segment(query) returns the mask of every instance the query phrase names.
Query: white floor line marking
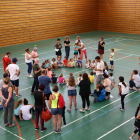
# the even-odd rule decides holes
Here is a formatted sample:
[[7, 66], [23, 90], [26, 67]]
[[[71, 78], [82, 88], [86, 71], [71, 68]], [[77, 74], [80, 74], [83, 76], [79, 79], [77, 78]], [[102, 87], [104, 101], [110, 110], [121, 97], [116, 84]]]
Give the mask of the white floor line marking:
[[[120, 99], [120, 98], [116, 100], [100, 108], [95, 110], [96, 111], [93, 111], [90, 113], [82, 117], [80, 117], [80, 118], [75, 120], [70, 123], [69, 123], [66, 125], [62, 126], [62, 128], [63, 128], [72, 124], [90, 115], [108, 106], [122, 99]], [[40, 139], [41, 139], [53, 133], [54, 132], [51, 132], [39, 138]], [[128, 94], [127, 96], [128, 96], [136, 92], [136, 91], [133, 92]]]
[[132, 118], [126, 121], [120, 125], [116, 127], [110, 131], [98, 138], [96, 139], [99, 140], [101, 139], [112, 132], [122, 126], [135, 118], [136, 117], [132, 117]]
[[21, 137], [17, 135], [6, 129], [0, 126], [0, 128], [4, 130], [17, 137], [23, 140], [26, 140]]

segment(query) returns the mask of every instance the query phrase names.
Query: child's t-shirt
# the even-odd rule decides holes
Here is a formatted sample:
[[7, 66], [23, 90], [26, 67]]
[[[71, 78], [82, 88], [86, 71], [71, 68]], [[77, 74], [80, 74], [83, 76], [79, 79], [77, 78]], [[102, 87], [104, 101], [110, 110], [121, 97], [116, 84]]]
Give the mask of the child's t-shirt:
[[54, 61], [51, 62], [52, 65], [56, 63], [56, 61], [52, 62]]
[[49, 67], [50, 65], [50, 63], [47, 63], [45, 66], [45, 68]]
[[63, 60], [64, 65], [67, 65], [68, 61], [69, 60]]
[[73, 62], [69, 62], [70, 65], [75, 65], [75, 64], [74, 60]]
[[59, 77], [53, 77], [51, 78], [52, 82], [52, 83], [56, 83], [57, 82], [57, 78]]
[[111, 55], [109, 56], [113, 56], [111, 59], [110, 57], [110, 61], [113, 61], [114, 60], [114, 52], [109, 54]]
[[60, 77], [59, 80], [60, 85], [61, 84], [64, 83], [64, 81], [63, 83], [64, 77]]
[[91, 63], [92, 68], [93, 67], [96, 67], [96, 64], [94, 63], [95, 64]]
[[[74, 50], [74, 53], [78, 53], [78, 50]], [[78, 49], [78, 46], [76, 46], [75, 49]]]
[[108, 78], [110, 79], [113, 84], [114, 82], [114, 78], [115, 77], [111, 76]]
[[98, 98], [98, 101], [101, 102], [105, 99], [106, 93], [104, 88], [101, 92], [101, 93]]
[[14, 114], [18, 116], [19, 114], [20, 109], [22, 106], [23, 105], [18, 105], [20, 106], [16, 109], [14, 109]]
[[94, 81], [94, 75], [90, 75], [89, 78], [90, 78], [90, 82], [93, 83]]
[[[79, 77], [77, 78], [77, 82], [78, 86], [80, 82], [82, 80], [84, 80], [82, 78], [83, 77]], [[80, 78], [82, 79], [81, 80], [80, 79]]]
[[52, 71], [48, 71], [47, 74], [48, 77], [51, 78], [52, 78]]
[[57, 61], [57, 64], [60, 65], [61, 63], [61, 61]]
[[77, 61], [77, 63], [82, 63], [81, 59], [80, 61]]
[[108, 72], [105, 68], [104, 74], [108, 75]]

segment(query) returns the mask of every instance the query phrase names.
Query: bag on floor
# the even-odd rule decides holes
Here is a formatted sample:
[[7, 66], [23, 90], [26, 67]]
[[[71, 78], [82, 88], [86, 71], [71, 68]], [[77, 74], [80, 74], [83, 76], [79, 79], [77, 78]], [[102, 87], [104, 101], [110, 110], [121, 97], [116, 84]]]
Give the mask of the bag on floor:
[[44, 118], [45, 122], [48, 122], [52, 117], [51, 113], [48, 108], [44, 111], [44, 103], [47, 108], [44, 98], [44, 92], [43, 94], [43, 105], [42, 116], [41, 116], [43, 120]]

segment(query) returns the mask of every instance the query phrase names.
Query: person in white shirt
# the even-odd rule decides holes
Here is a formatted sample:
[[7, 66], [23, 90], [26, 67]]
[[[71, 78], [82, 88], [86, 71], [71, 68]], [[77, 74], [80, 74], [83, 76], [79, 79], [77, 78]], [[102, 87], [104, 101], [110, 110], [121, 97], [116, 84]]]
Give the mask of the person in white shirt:
[[[78, 36], [76, 37], [77, 41], [76, 39], [75, 43], [79, 43], [77, 44], [82, 43], [82, 40], [80, 40], [80, 36]], [[78, 50], [80, 59], [81, 57], [81, 50], [79, 49]]]
[[78, 79], [77, 77], [77, 85], [79, 85], [80, 81], [83, 80], [82, 75], [80, 72]]
[[28, 74], [27, 75], [28, 77], [32, 77], [31, 73], [32, 69], [32, 55], [30, 53], [30, 49], [28, 48], [24, 50], [26, 51], [25, 55], [25, 62], [28, 66], [28, 71], [27, 69]]
[[83, 52], [85, 54], [86, 62], [87, 60], [87, 54], [85, 46], [83, 43], [79, 43], [78, 46], [81, 51], [81, 62], [83, 58]]
[[28, 104], [28, 101], [25, 97], [24, 101], [24, 105], [20, 108], [19, 115], [20, 120], [30, 120], [32, 118], [32, 114], [31, 114], [33, 110], [34, 112], [34, 105], [32, 105]]
[[124, 77], [122, 76], [119, 77], [119, 81], [120, 83], [118, 85], [119, 89], [119, 93], [118, 94], [121, 98], [121, 100], [122, 108], [119, 109], [122, 111], [124, 111], [124, 100], [125, 96], [129, 93], [129, 89], [126, 82], [124, 82]]
[[10, 75], [10, 79], [14, 89], [15, 89], [16, 95], [16, 97], [21, 97], [21, 96], [18, 92], [19, 82], [19, 78], [20, 70], [18, 65], [16, 64], [18, 60], [16, 59], [18, 58], [13, 58], [12, 60], [12, 64], [8, 65], [8, 67], [7, 67], [5, 72], [9, 74]]
[[104, 62], [101, 60], [99, 56], [98, 56], [95, 58], [97, 62], [97, 67], [92, 69], [96, 71], [96, 90], [98, 90], [98, 85], [101, 83], [102, 79], [104, 66]]
[[138, 71], [137, 70], [133, 70], [132, 75], [131, 73], [131, 77], [129, 83], [130, 90], [134, 90], [132, 89], [137, 90], [139, 87], [140, 89], [140, 76], [138, 75]]

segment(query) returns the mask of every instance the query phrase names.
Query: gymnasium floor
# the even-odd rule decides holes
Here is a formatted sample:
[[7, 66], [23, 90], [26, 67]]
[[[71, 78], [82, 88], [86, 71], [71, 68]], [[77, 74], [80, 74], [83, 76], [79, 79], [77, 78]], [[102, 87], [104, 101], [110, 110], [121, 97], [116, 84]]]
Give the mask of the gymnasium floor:
[[[20, 121], [16, 118], [15, 121], [18, 125], [10, 129], [8, 127], [4, 127], [3, 119], [2, 110], [0, 110], [0, 140], [17, 140], [19, 139], [30, 140], [42, 139], [43, 140], [47, 139], [52, 140], [86, 140], [84, 139], [93, 140], [99, 139], [106, 140], [127, 140], [133, 131], [134, 117], [135, 112], [140, 100], [140, 95], [138, 91], [131, 91], [125, 99], [125, 112], [121, 112], [119, 109], [121, 104], [120, 99], [118, 96], [118, 88], [116, 84], [115, 87], [111, 92], [112, 98], [103, 102], [93, 103], [93, 99], [94, 98], [90, 97], [91, 107], [90, 106], [91, 112], [80, 113], [79, 111], [82, 107], [82, 101], [78, 93], [77, 100], [78, 111], [75, 111], [73, 107], [71, 113], [66, 112], [66, 119], [67, 125], [62, 125], [62, 134], [55, 134], [52, 132], [54, 129], [53, 125], [53, 121], [51, 120], [44, 125], [49, 129], [43, 133], [34, 130], [34, 125], [35, 115], [33, 116], [33, 120], [27, 121]], [[139, 69], [139, 58], [140, 35], [135, 35], [115, 33], [109, 32], [97, 31], [93, 32], [78, 34], [81, 38], [84, 44], [86, 44], [88, 59], [94, 59], [97, 55], [96, 48], [97, 50], [97, 44], [100, 38], [100, 37], [104, 37], [105, 44], [105, 54], [103, 60], [109, 63], [109, 54], [111, 48], [115, 48], [116, 53], [115, 56], [115, 68], [113, 73], [116, 83], [118, 83], [118, 76], [124, 76], [127, 83], [129, 82], [130, 76], [134, 69]], [[11, 58], [16, 56], [19, 60], [17, 64], [19, 65], [21, 72], [20, 76], [20, 80], [19, 93], [22, 94], [22, 99], [27, 98], [30, 104], [34, 104], [34, 97], [30, 94], [33, 78], [27, 78], [27, 66], [24, 61], [24, 56], [25, 52], [24, 49], [29, 47], [32, 50], [34, 46], [38, 47], [38, 51], [40, 63], [44, 62], [44, 60], [49, 59], [56, 58], [54, 50], [54, 45], [56, 42], [56, 38], [52, 39], [34, 42], [11, 46], [0, 48], [0, 57], [2, 58], [5, 54], [6, 51], [11, 51]], [[75, 79], [77, 79], [79, 73], [87, 72], [89, 74], [91, 70], [87, 69], [83, 68], [60, 68], [60, 70], [55, 70], [56, 75], [58, 76], [60, 72], [63, 72], [65, 78], [67, 79], [70, 72], [74, 73]], [[60, 86], [60, 91], [64, 96], [66, 104], [68, 110], [68, 103], [69, 103], [66, 86]], [[73, 57], [73, 45], [77, 35], [70, 35], [70, 40], [72, 45], [71, 48], [70, 57]], [[60, 37], [61, 41], [63, 45], [62, 54], [63, 59], [65, 55], [63, 40], [64, 42], [64, 37]], [[2, 61], [0, 58], [0, 75], [2, 79], [3, 70]], [[91, 87], [92, 93], [96, 84], [92, 84]], [[137, 139], [137, 135], [133, 138], [136, 140]], [[79, 88], [77, 88], [77, 92], [79, 92]], [[15, 98], [15, 102], [19, 99]], [[83, 62], [85, 65], [85, 58]], [[52, 88], [53, 84], [50, 85]]]

